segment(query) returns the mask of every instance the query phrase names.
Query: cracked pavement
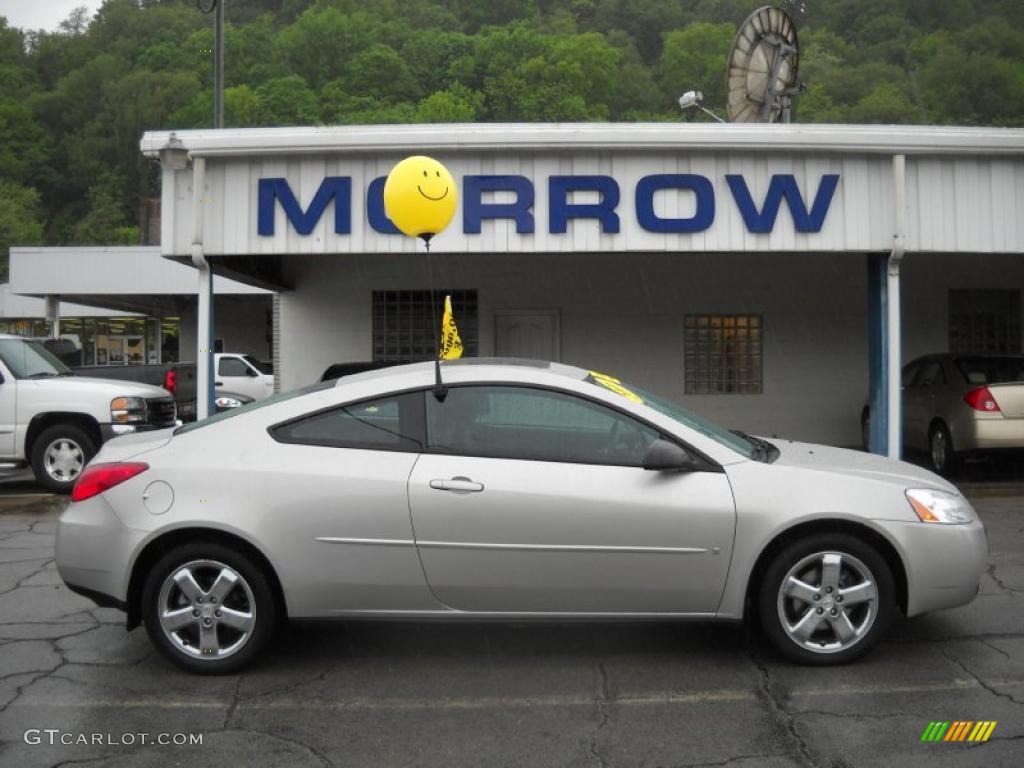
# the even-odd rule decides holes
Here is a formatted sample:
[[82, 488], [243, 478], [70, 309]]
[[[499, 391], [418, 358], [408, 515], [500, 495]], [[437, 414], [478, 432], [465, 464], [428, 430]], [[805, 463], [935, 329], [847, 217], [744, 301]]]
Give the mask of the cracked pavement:
[[[52, 497], [0, 497], [0, 766], [159, 766], [220, 759], [230, 764], [264, 766], [657, 766], [663, 768], [702, 766], [1017, 766], [1024, 764], [1024, 488], [981, 487], [968, 492], [987, 526], [992, 554], [978, 599], [966, 607], [896, 623], [885, 642], [865, 660], [847, 667], [815, 669], [790, 665], [743, 627], [711, 624], [505, 624], [299, 623], [280, 633], [266, 659], [240, 675], [202, 678], [183, 673], [156, 654], [143, 630], [124, 631], [123, 615], [72, 594], [61, 583], [53, 564], [53, 531], [63, 500]], [[74, 734], [200, 733], [202, 746], [26, 744], [23, 735], [30, 727]], [[921, 734], [930, 720], [997, 720], [990, 742], [982, 744], [920, 743]]]

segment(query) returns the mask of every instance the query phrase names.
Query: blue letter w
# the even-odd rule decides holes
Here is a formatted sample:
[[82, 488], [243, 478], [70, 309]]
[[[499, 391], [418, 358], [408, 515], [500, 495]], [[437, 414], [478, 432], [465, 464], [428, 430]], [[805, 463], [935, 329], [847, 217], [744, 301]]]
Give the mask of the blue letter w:
[[349, 234], [351, 229], [351, 177], [325, 177], [305, 212], [302, 209], [285, 178], [272, 178], [260, 179], [258, 183], [258, 234], [263, 235], [275, 235], [275, 200], [279, 200], [288, 219], [299, 234], [304, 235], [310, 234], [322, 216], [329, 202], [333, 199], [335, 208], [334, 232], [338, 234]]
[[821, 230], [839, 179], [839, 174], [824, 174], [809, 214], [793, 174], [776, 174], [772, 176], [767, 194], [760, 212], [756, 208], [743, 176], [736, 174], [727, 174], [726, 179], [747, 228], [751, 233], [770, 233], [773, 229], [782, 199], [787, 201], [797, 232], [817, 233]]

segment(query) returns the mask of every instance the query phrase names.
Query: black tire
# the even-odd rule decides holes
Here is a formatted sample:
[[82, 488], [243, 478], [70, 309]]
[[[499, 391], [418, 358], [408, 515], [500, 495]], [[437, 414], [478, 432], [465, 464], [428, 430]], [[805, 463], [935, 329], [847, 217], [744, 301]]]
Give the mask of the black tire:
[[[51, 426], [43, 430], [36, 438], [31, 449], [30, 464], [38, 484], [44, 488], [57, 493], [69, 494], [82, 470], [96, 453], [96, 447], [92, 439], [83, 428], [73, 423], [63, 423]], [[56, 449], [77, 455], [81, 460], [81, 466], [77, 466], [78, 458], [75, 461], [77, 469], [61, 468], [48, 461], [47, 456], [52, 447], [62, 442], [65, 447]]]
[[[142, 592], [141, 614], [152, 643], [171, 661], [187, 671], [204, 674], [224, 674], [236, 672], [255, 660], [271, 640], [278, 620], [279, 608], [267, 576], [252, 558], [230, 547], [215, 543], [195, 542], [177, 546], [160, 558], [147, 575]], [[230, 600], [236, 597], [246, 604], [254, 620], [252, 629], [240, 647], [225, 656], [199, 656], [199, 641], [188, 643], [190, 633], [198, 632], [200, 621], [208, 621], [205, 617], [197, 619], [192, 627], [182, 631], [185, 642], [173, 640], [160, 622], [162, 590], [166, 581], [183, 566], [206, 561], [232, 569], [242, 582], [222, 604], [227, 609]], [[208, 597], [210, 582], [197, 576], [196, 580], [207, 594], [204, 606], [195, 605], [194, 610], [208, 610], [213, 601]], [[222, 638], [226, 632], [231, 637], [237, 630], [214, 627], [214, 634]], [[184, 593], [179, 591], [177, 597], [182, 608], [190, 606]], [[245, 593], [241, 585], [248, 585], [249, 592]]]
[[944, 423], [936, 422], [929, 431], [929, 448], [928, 452], [929, 464], [934, 472], [943, 476], [951, 477], [956, 475], [960, 467], [960, 462], [950, 432]]
[[[770, 641], [784, 656], [798, 663], [817, 666], [843, 664], [861, 657], [872, 649], [886, 632], [893, 618], [895, 609], [895, 587], [890, 567], [878, 551], [861, 539], [846, 533], [824, 533], [810, 535], [786, 546], [774, 557], [765, 573], [757, 595], [758, 613], [762, 628]], [[841, 574], [837, 587], [827, 593], [823, 581], [814, 582], [813, 565], [809, 565], [805, 583], [812, 584], [820, 598], [806, 601], [780, 596], [784, 581], [793, 569], [821, 554], [832, 556], [838, 554], [844, 563], [840, 566]], [[851, 575], [856, 576], [859, 569], [865, 569], [869, 580], [874, 584], [876, 597], [873, 602], [837, 604], [836, 598], [842, 590], [861, 582], [852, 580]], [[790, 635], [780, 613], [788, 616], [791, 610], [794, 617], [794, 627], [806, 615], [808, 623], [820, 627], [802, 643]], [[832, 627], [846, 616], [851, 625], [858, 625], [859, 632], [845, 645]], [[831, 610], [840, 611], [838, 620], [829, 619]]]

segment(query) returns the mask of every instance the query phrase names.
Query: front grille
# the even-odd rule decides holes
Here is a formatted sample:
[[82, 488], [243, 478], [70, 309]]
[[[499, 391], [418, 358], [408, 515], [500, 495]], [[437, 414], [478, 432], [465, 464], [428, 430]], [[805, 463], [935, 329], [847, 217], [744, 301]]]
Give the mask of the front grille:
[[174, 426], [177, 418], [175, 399], [169, 397], [146, 399], [147, 411], [147, 423], [153, 426], [160, 427]]

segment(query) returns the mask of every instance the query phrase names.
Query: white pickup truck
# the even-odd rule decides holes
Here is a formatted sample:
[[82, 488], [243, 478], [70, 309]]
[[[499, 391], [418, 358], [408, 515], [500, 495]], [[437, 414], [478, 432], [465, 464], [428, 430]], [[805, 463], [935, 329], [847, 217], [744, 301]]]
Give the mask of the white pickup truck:
[[29, 464], [40, 485], [50, 490], [68, 493], [84, 467], [106, 440], [120, 435], [178, 425], [175, 401], [165, 389], [154, 385], [77, 376], [38, 342], [0, 333], [0, 467], [11, 469]]

